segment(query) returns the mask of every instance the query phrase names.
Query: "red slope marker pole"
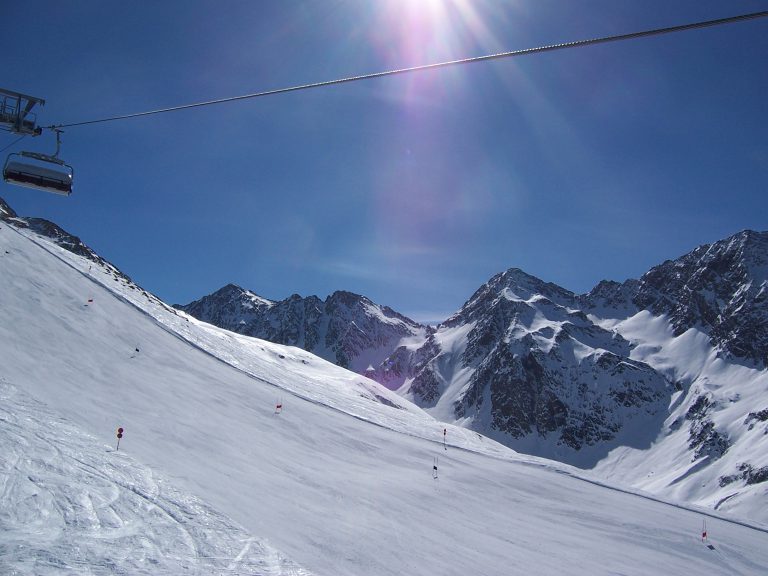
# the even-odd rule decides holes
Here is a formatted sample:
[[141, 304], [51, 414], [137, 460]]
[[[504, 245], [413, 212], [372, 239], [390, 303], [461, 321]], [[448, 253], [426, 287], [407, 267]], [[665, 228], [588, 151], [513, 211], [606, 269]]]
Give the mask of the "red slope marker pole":
[[117, 430], [117, 442], [116, 451], [120, 451], [119, 450], [120, 439], [123, 437], [123, 433], [124, 429], [121, 427], [120, 426]]

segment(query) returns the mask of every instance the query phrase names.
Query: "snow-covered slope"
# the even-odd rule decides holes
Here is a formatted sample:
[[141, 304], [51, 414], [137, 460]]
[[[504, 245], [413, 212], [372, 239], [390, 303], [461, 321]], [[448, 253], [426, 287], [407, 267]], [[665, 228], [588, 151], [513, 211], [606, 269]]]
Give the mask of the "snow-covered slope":
[[768, 474], [768, 376], [766, 350], [768, 343], [768, 232], [745, 231], [655, 267], [638, 280], [602, 284], [580, 299], [591, 320], [620, 334], [632, 344], [631, 358], [649, 364], [675, 385], [665, 420], [650, 448], [640, 451], [625, 447], [615, 450], [595, 468], [604, 477], [716, 509], [734, 511], [745, 517], [763, 517]]
[[[0, 228], [0, 376], [2, 380], [0, 508], [0, 566], [8, 573], [76, 573], [141, 573], [142, 559], [154, 564], [143, 573], [250, 574], [311, 573], [325, 575], [668, 574], [763, 574], [768, 568], [765, 528], [607, 487], [567, 466], [520, 455], [469, 430], [437, 422], [415, 406], [377, 384], [301, 351], [213, 328], [167, 306], [103, 265], [72, 253], [28, 229], [18, 229], [2, 222]], [[111, 448], [117, 426], [126, 429], [118, 453]], [[705, 517], [712, 550], [698, 537]], [[64, 483], [60, 474], [72, 474], [72, 482]], [[53, 527], [38, 520], [47, 516]]]
[[590, 468], [615, 445], [647, 446], [653, 438], [648, 432], [657, 429], [664, 416], [670, 393], [667, 381], [647, 364], [630, 359], [630, 343], [613, 332], [600, 328], [576, 308], [574, 295], [554, 285], [545, 283], [519, 270], [513, 269], [496, 276], [478, 290], [460, 310], [437, 328], [431, 359], [412, 370], [401, 392], [441, 418], [458, 421], [468, 427], [494, 437], [524, 452], [551, 457]]
[[[768, 479], [768, 452], [762, 435], [768, 425], [768, 400], [763, 400], [768, 334], [768, 233], [745, 231], [655, 267], [638, 280], [599, 283], [589, 294], [578, 295], [513, 268], [497, 275], [481, 286], [460, 310], [436, 328], [394, 323], [398, 331], [380, 320], [386, 316], [363, 297], [345, 293], [352, 304], [344, 307], [342, 330], [316, 330], [329, 318], [320, 299], [294, 296], [277, 306], [237, 287], [228, 287], [185, 308], [192, 314], [236, 331], [246, 328], [271, 341], [296, 343], [338, 364], [349, 365], [360, 373], [369, 359], [373, 368], [364, 374], [413, 401], [435, 417], [475, 430], [519, 451], [570, 463], [663, 495], [759, 517], [764, 513], [749, 504]], [[341, 333], [354, 335], [353, 342], [326, 338]], [[333, 343], [332, 349], [318, 344], [323, 339]]]
[[666, 418], [652, 446], [645, 450], [622, 447], [611, 452], [594, 470], [602, 477], [682, 500], [733, 513], [746, 518], [766, 518], [765, 498], [768, 492], [768, 372], [725, 361], [711, 344], [709, 336], [700, 330], [691, 328], [676, 336], [673, 324], [667, 316], [655, 317], [645, 310], [621, 321], [605, 321], [634, 343], [633, 356], [653, 366], [677, 384]]
[[0, 380], [0, 476], [2, 483], [0, 498], [0, 573], [7, 575], [80, 573], [97, 575], [212, 574], [268, 574], [297, 576], [310, 574], [193, 495], [179, 490], [172, 483], [125, 452], [120, 452], [80, 429], [13, 385]]

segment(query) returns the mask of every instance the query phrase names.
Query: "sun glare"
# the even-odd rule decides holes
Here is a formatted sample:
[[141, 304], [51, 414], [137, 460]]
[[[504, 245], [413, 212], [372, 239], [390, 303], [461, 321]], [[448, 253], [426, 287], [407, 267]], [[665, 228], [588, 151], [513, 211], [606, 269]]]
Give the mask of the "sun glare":
[[476, 1], [464, 0], [397, 0], [381, 4], [376, 18], [378, 30], [372, 30], [372, 39], [381, 53], [393, 67], [403, 67], [419, 65], [474, 55], [479, 47], [490, 49], [498, 49], [498, 43], [488, 27], [479, 16]]
[[[459, 176], [447, 166], [466, 161], [460, 135], [454, 131], [454, 119], [473, 91], [465, 68], [458, 67], [402, 76], [379, 87], [377, 97], [392, 104], [390, 121], [377, 146], [387, 150], [386, 162], [382, 162], [370, 184], [376, 217], [374, 235], [392, 271], [407, 269], [463, 237], [471, 236], [473, 231], [481, 225], [491, 203], [478, 193], [475, 182], [485, 171], [472, 169]], [[380, 61], [379, 67], [393, 69], [436, 63], [501, 51], [501, 46], [491, 27], [510, 19], [509, 2], [477, 0], [388, 0], [380, 3], [372, 3], [371, 26], [366, 29], [367, 37]], [[490, 14], [498, 15], [496, 19], [488, 20]]]

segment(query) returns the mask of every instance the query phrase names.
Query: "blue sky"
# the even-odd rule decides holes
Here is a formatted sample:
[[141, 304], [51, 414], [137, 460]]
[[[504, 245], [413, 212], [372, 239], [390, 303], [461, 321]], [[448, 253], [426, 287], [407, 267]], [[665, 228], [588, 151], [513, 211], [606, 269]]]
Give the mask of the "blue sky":
[[[47, 217], [78, 236], [146, 288], [170, 303], [185, 303], [233, 282], [275, 301], [294, 294], [326, 296], [336, 290], [354, 291], [421, 321], [440, 321], [458, 309], [485, 280], [512, 266], [581, 294], [601, 280], [639, 277], [652, 266], [745, 229], [768, 230], [765, 197], [768, 174], [768, 18], [713, 28], [377, 79], [135, 119], [68, 128], [63, 136], [62, 156], [75, 167], [75, 191], [69, 199], [0, 183], [0, 195], [21, 215]], [[2, 87], [46, 99], [37, 113], [41, 125], [78, 122], [392, 69], [767, 10], [765, 1], [559, 0], [300, 0], [137, 2], [97, 0], [5, 5], [2, 37]], [[7, 149], [52, 152], [55, 138], [48, 132]], [[16, 139], [2, 131], [0, 148]]]

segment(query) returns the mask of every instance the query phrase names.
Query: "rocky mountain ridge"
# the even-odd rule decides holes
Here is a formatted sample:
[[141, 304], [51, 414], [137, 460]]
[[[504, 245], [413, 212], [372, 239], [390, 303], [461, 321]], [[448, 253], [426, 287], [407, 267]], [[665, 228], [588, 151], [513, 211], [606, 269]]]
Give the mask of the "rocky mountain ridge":
[[58, 246], [93, 262], [110, 270], [114, 277], [125, 283], [132, 284], [132, 280], [115, 266], [96, 253], [78, 237], [69, 233], [56, 224], [46, 219], [33, 217], [21, 217], [0, 197], [0, 220], [19, 228], [27, 228], [54, 241]]
[[[297, 345], [364, 374], [397, 391], [440, 418], [462, 424], [523, 451], [555, 458], [589, 468], [618, 446], [646, 448], [666, 429], [673, 432], [686, 421], [688, 449], [693, 460], [719, 458], [730, 446], [727, 434], [713, 423], [712, 408], [701, 409], [704, 401], [716, 404], [708, 395], [696, 395], [692, 380], [680, 377], [674, 370], [661, 369], [638, 353], [643, 341], [623, 336], [621, 322], [643, 313], [668, 320], [674, 338], [693, 331], [707, 338], [714, 356], [759, 371], [765, 369], [768, 334], [766, 295], [768, 233], [745, 231], [655, 267], [640, 278], [623, 282], [603, 281], [587, 294], [578, 295], [513, 268], [494, 276], [474, 293], [461, 309], [435, 328], [418, 325], [357, 295], [337, 292], [326, 301], [296, 295], [278, 304], [231, 285], [214, 294], [222, 301], [203, 315], [195, 311], [205, 299], [181, 308], [216, 325], [284, 344]], [[381, 318], [399, 318], [399, 329], [387, 328], [386, 337], [381, 337]], [[670, 404], [676, 397], [686, 412], [671, 419]], [[228, 325], [215, 318], [224, 311], [231, 317]], [[340, 308], [334, 303], [339, 299], [347, 304]]]
[[419, 338], [426, 331], [424, 327], [387, 307], [375, 304], [366, 297], [343, 291], [336, 291], [324, 301], [315, 296], [304, 298], [296, 294], [282, 301], [273, 301], [263, 298], [248, 290], [230, 284], [212, 294], [186, 305], [176, 307], [199, 319], [232, 331], [278, 343], [300, 347], [340, 366], [361, 373], [369, 372], [369, 368], [380, 365], [402, 339]]
[[[412, 400], [438, 418], [473, 429], [521, 451], [589, 468], [606, 478], [662, 493], [686, 491], [685, 496], [718, 508], [739, 499], [745, 487], [768, 480], [768, 376], [766, 352], [768, 348], [768, 232], [745, 231], [652, 268], [640, 278], [623, 282], [603, 281], [588, 293], [579, 295], [513, 268], [492, 277], [457, 312], [436, 327], [423, 326], [365, 297], [340, 290], [327, 298], [293, 296], [274, 302], [232, 284], [181, 309], [194, 316], [236, 332], [302, 348], [376, 380]], [[95, 261], [104, 261], [77, 238], [46, 220], [19, 217], [0, 199], [0, 219], [13, 226], [34, 228], [63, 247]]]
[[469, 427], [528, 451], [558, 452], [561, 459], [587, 466], [605, 455], [608, 448], [618, 441], [637, 443], [639, 438], [627, 436], [626, 430], [660, 419], [669, 401], [672, 387], [666, 379], [649, 366], [630, 358], [631, 344], [617, 333], [601, 328], [575, 307], [577, 301], [575, 295], [553, 284], [546, 283], [517, 269], [511, 269], [494, 277], [477, 291], [458, 312], [437, 328], [434, 340], [416, 352], [422, 359], [414, 363], [400, 392], [424, 408], [432, 409], [442, 418], [461, 421]]
[[746, 363], [757, 368], [768, 367], [768, 233], [747, 230], [726, 239], [709, 245], [704, 245], [677, 259], [667, 261], [651, 269], [638, 280], [629, 280], [621, 284], [614, 282], [601, 282], [590, 293], [579, 298], [579, 302], [585, 311], [603, 310], [602, 315], [611, 314], [615, 317], [645, 309], [657, 316], [664, 315], [670, 318], [675, 334], [679, 335], [692, 328], [697, 328], [708, 335], [713, 346], [728, 360]]

